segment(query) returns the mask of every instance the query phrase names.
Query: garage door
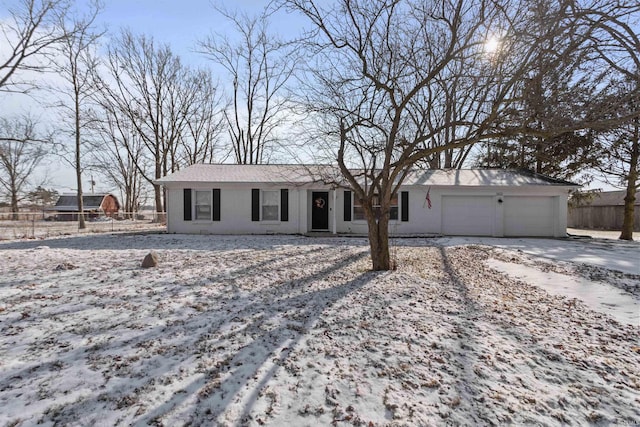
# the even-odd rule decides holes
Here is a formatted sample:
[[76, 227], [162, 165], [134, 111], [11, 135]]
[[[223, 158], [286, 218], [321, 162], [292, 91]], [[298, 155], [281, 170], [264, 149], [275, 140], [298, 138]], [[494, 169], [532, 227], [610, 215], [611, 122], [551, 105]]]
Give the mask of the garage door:
[[504, 198], [504, 236], [553, 236], [555, 219], [554, 197], [520, 197], [513, 196]]
[[443, 206], [442, 229], [443, 234], [450, 235], [460, 235], [489, 236], [493, 235], [493, 226], [495, 218], [495, 207], [493, 197], [485, 196], [443, 196], [442, 201]]

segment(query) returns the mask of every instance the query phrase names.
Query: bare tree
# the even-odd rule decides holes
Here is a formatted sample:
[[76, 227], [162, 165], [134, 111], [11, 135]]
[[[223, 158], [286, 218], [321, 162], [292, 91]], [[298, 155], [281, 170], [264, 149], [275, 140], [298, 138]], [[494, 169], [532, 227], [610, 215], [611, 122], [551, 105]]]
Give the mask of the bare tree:
[[[103, 116], [96, 120], [92, 127], [97, 138], [92, 147], [92, 169], [99, 171], [120, 189], [125, 215], [130, 218], [131, 213], [139, 211], [143, 187], [142, 177], [136, 165], [144, 165], [144, 159], [143, 153], [144, 147], [139, 136], [127, 121], [118, 120], [118, 111], [102, 109]], [[146, 170], [146, 165], [141, 167]]]
[[38, 135], [36, 122], [29, 116], [23, 116], [16, 118], [0, 117], [0, 185], [6, 192], [10, 201], [11, 210], [14, 219], [18, 219], [19, 203], [36, 167], [40, 164], [48, 152], [47, 145], [50, 141], [49, 139]]
[[600, 168], [605, 177], [610, 177], [616, 180], [615, 184], [624, 186], [626, 192], [625, 196], [624, 215], [620, 239], [633, 241], [634, 217], [636, 194], [640, 186], [639, 180], [640, 158], [640, 117], [636, 114], [640, 107], [640, 35], [637, 30], [640, 19], [640, 5], [636, 2], [628, 4], [611, 4], [605, 8], [580, 10], [582, 17], [593, 29], [589, 38], [591, 48], [597, 53], [596, 59], [600, 60], [614, 77], [611, 96], [599, 98], [599, 105], [620, 107], [611, 116], [629, 118], [618, 126], [613, 126], [609, 131], [600, 133], [600, 142], [603, 149], [601, 156], [603, 161]]
[[[203, 158], [214, 149], [218, 128], [214, 117], [217, 99], [216, 90], [208, 72], [204, 70], [194, 70], [182, 64], [179, 57], [174, 54], [168, 46], [156, 46], [154, 40], [145, 36], [136, 36], [125, 30], [111, 43], [107, 56], [105, 76], [96, 77], [101, 93], [95, 100], [121, 128], [133, 130], [144, 148], [141, 156], [135, 155], [135, 147], [130, 146], [131, 139], [120, 140], [141, 176], [154, 187], [156, 211], [164, 212], [163, 192], [159, 185], [154, 184], [154, 180], [176, 170], [193, 159]], [[203, 108], [208, 108], [211, 115], [204, 112]]]
[[[624, 208], [624, 214], [621, 233], [619, 238], [623, 240], [633, 240], [635, 203], [636, 199], [636, 194], [640, 188], [640, 117], [636, 117], [623, 125], [618, 126], [608, 131], [599, 134], [600, 149], [599, 154], [601, 159], [598, 168], [608, 182], [616, 186], [620, 186], [625, 189]], [[627, 78], [617, 86], [619, 91], [603, 101], [617, 102], [620, 98], [628, 99], [628, 104], [622, 114], [637, 110], [640, 105], [640, 93], [639, 89], [640, 81]], [[629, 99], [629, 94], [636, 94], [633, 98]]]
[[[178, 106], [171, 102], [175, 99], [177, 83], [183, 78], [183, 67], [178, 57], [166, 46], [156, 47], [154, 40], [145, 36], [136, 36], [125, 29], [110, 45], [107, 61], [107, 76], [101, 80], [101, 104], [121, 116], [119, 120], [128, 122], [139, 137], [151, 162], [152, 167], [150, 171], [142, 164], [136, 162], [136, 167], [145, 180], [154, 186], [156, 211], [163, 212], [164, 206], [161, 188], [153, 184], [154, 180], [160, 178], [176, 165], [168, 165], [177, 138], [184, 127], [185, 120], [174, 115]], [[131, 155], [132, 146], [124, 145]]]
[[617, 182], [623, 184], [625, 188], [625, 198], [623, 223], [621, 233], [619, 238], [625, 240], [633, 240], [634, 222], [634, 213], [636, 197], [636, 193], [640, 190], [640, 180], [638, 179], [640, 168], [640, 119], [636, 118], [625, 127], [620, 127], [613, 133], [610, 145], [606, 151], [605, 173], [609, 176], [616, 177], [620, 180]]
[[203, 70], [198, 70], [191, 74], [183, 84], [183, 92], [185, 96], [186, 110], [186, 128], [180, 136], [181, 163], [188, 165], [199, 163], [211, 163], [225, 159], [224, 149], [221, 144], [220, 137], [224, 130], [223, 118], [221, 112], [222, 103], [218, 89], [214, 83], [210, 72]]
[[[606, 104], [599, 101], [605, 98], [610, 100], [611, 76], [617, 74], [602, 55], [605, 44], [613, 40], [593, 42], [594, 37], [601, 38], [602, 32], [598, 27], [605, 23], [595, 22], [591, 14], [595, 13], [599, 20], [604, 15], [611, 21], [630, 18], [639, 10], [639, 5], [625, 7], [625, 2], [603, 0], [582, 8], [578, 3], [567, 10], [567, 28], [573, 31], [563, 31], [542, 41], [543, 55], [538, 55], [531, 73], [523, 80], [520, 106], [514, 109], [509, 119], [534, 132], [496, 141], [489, 141], [478, 163], [489, 166], [526, 168], [558, 178], [587, 180], [591, 177], [584, 170], [593, 168], [599, 159], [595, 138], [596, 132], [608, 127], [606, 122], [592, 127], [597, 129], [575, 131], [571, 129], [565, 133], [549, 137], [544, 134], [547, 129], [560, 129], [577, 120], [587, 122], [613, 116], [613, 112], [625, 102], [610, 102]], [[532, 18], [537, 26], [544, 26], [548, 20], [548, 8], [537, 8]]]
[[[78, 226], [80, 230], [86, 228], [84, 214], [82, 176], [83, 169], [82, 150], [84, 139], [84, 132], [89, 121], [89, 117], [86, 110], [92, 95], [95, 90], [92, 77], [99, 62], [92, 51], [97, 48], [97, 43], [102, 34], [94, 31], [94, 23], [102, 7], [97, 0], [92, 2], [86, 15], [82, 17], [75, 16], [68, 22], [67, 17], [61, 15], [59, 25], [69, 36], [64, 39], [60, 46], [60, 59], [56, 69], [59, 74], [65, 81], [65, 86], [58, 89], [64, 99], [57, 104], [63, 113], [64, 121], [70, 128], [63, 128], [63, 134], [72, 136], [74, 142], [73, 147], [72, 164], [76, 174], [78, 217]], [[65, 153], [62, 157], [67, 160], [66, 149], [66, 144], [63, 145]]]
[[291, 44], [281, 41], [268, 31], [268, 15], [252, 16], [234, 13], [218, 8], [217, 10], [233, 24], [238, 40], [232, 40], [227, 35], [213, 34], [200, 43], [201, 51], [215, 63], [223, 67], [232, 81], [231, 93], [229, 97], [230, 107], [224, 114], [234, 153], [236, 164], [257, 164], [265, 162], [277, 139], [276, 129], [284, 124], [289, 102], [283, 90], [286, 83], [293, 75], [296, 62]]
[[3, 47], [0, 51], [0, 92], [26, 92], [33, 87], [34, 83], [24, 76], [24, 72], [45, 72], [49, 67], [51, 58], [55, 53], [55, 47], [67, 38], [69, 34], [59, 26], [60, 16], [65, 16], [71, 3], [67, 0], [21, 0], [11, 9], [8, 20], [0, 20], [0, 43]]
[[[374, 271], [391, 269], [388, 240], [388, 226], [391, 203], [404, 179], [415, 164], [443, 151], [459, 149], [489, 138], [527, 134], [548, 138], [597, 125], [595, 121], [584, 117], [571, 118], [544, 129], [510, 120], [514, 109], [520, 108], [525, 81], [535, 72], [537, 62], [548, 54], [548, 41], [570, 35], [577, 29], [573, 1], [485, 1], [443, 0], [427, 2], [407, 0], [340, 0], [327, 5], [311, 0], [285, 0], [285, 4], [305, 15], [313, 25], [310, 47], [315, 59], [309, 71], [309, 78], [314, 83], [307, 88], [307, 111], [325, 118], [333, 152], [343, 175], [364, 207]], [[499, 38], [499, 48], [490, 54], [485, 47], [493, 34]], [[581, 46], [577, 43], [566, 47], [565, 55]]]
[[[443, 131], [434, 135], [429, 141], [425, 142], [425, 147], [436, 149], [442, 146], [442, 151], [435, 151], [416, 163], [430, 169], [451, 168], [462, 168], [474, 144], [460, 147], [453, 147], [449, 144], [456, 140], [459, 123], [474, 119], [466, 116], [471, 112], [468, 105], [473, 105], [473, 101], [464, 98], [475, 95], [469, 92], [465, 84], [465, 72], [461, 69], [449, 72], [449, 78], [442, 84], [435, 83], [442, 101], [438, 107], [441, 111], [439, 115], [430, 114], [429, 110], [434, 107], [426, 98], [424, 103], [420, 102], [415, 103], [416, 112], [429, 122], [429, 128], [436, 128], [446, 123], [450, 123]], [[465, 63], [454, 64], [459, 67], [465, 66]], [[460, 126], [463, 131], [465, 126]]]

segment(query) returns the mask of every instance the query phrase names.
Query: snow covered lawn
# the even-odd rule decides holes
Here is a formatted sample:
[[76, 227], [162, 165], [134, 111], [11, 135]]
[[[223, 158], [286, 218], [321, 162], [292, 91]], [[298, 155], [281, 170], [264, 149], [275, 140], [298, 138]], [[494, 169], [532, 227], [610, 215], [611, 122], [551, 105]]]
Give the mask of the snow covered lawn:
[[[395, 239], [393, 251], [400, 268], [390, 272], [370, 273], [366, 240], [355, 238], [309, 238], [293, 236], [200, 236], [123, 234], [82, 236], [33, 241], [0, 241], [0, 425], [275, 425], [329, 425], [538, 424], [640, 423], [640, 325], [623, 316], [621, 321], [576, 298], [549, 292], [535, 283], [543, 278], [565, 288], [573, 282], [596, 287], [606, 283], [637, 303], [640, 296], [640, 273], [625, 263], [640, 255], [640, 246], [632, 243], [603, 245], [600, 241], [564, 240]], [[139, 264], [151, 248], [160, 255], [160, 266], [143, 270]]]

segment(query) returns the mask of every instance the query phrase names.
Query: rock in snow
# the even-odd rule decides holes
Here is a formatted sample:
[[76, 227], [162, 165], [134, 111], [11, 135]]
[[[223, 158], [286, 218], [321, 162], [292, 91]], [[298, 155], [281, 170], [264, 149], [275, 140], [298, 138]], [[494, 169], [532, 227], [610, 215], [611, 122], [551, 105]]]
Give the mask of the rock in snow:
[[158, 264], [158, 254], [154, 251], [150, 251], [145, 257], [142, 262], [141, 267], [146, 268], [156, 267]]
[[78, 268], [77, 266], [68, 262], [64, 262], [64, 263], [59, 264], [55, 267], [55, 271], [59, 271], [72, 270]]

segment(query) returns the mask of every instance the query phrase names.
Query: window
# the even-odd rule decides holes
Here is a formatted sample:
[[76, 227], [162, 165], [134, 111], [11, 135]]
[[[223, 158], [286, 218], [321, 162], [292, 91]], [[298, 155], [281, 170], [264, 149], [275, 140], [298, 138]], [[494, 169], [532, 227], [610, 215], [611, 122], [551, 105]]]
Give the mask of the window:
[[391, 200], [390, 213], [390, 219], [393, 220], [397, 220], [398, 218], [398, 197], [396, 193]]
[[262, 221], [279, 221], [279, 191], [262, 191], [262, 203], [261, 207], [262, 211]]
[[[354, 198], [353, 207], [353, 220], [366, 220], [365, 212], [361, 202], [358, 198]], [[391, 220], [398, 220], [398, 196], [396, 195], [391, 199], [390, 216]], [[379, 196], [374, 194], [373, 202], [373, 206], [376, 216], [380, 216], [380, 209]]]
[[[263, 190], [255, 188], [251, 190], [251, 221], [259, 222], [260, 221], [278, 221], [287, 222], [289, 219], [289, 189], [271, 190]], [[214, 204], [215, 202], [215, 193], [214, 195]]]
[[364, 209], [362, 206], [362, 201], [358, 198], [356, 197], [353, 203], [353, 219], [356, 220], [362, 220], [366, 219]]
[[211, 197], [212, 193], [210, 190], [206, 191], [201, 191], [195, 190], [195, 220], [211, 220], [212, 205], [211, 201], [213, 201]]
[[211, 190], [193, 190], [186, 187], [183, 191], [183, 221], [199, 220], [220, 221], [220, 209], [221, 191], [218, 187]]

